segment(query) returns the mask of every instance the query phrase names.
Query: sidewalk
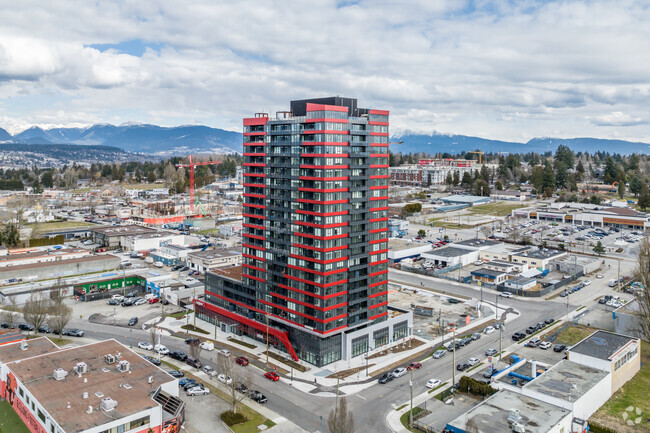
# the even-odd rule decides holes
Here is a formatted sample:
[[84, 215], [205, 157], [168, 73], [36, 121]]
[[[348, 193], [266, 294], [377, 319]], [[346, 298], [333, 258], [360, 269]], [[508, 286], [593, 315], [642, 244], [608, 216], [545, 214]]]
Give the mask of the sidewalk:
[[[339, 389], [339, 394], [345, 395], [354, 394], [375, 384], [375, 380], [372, 376], [378, 372], [401, 364], [420, 352], [438, 347], [442, 341], [442, 337], [438, 337], [432, 340], [426, 340], [413, 336], [414, 340], [421, 341], [425, 344], [394, 354], [388, 351], [392, 348], [410, 343], [405, 339], [389, 346], [369, 352], [371, 356], [384, 351], [385, 355], [371, 359], [368, 364], [375, 364], [369, 368], [366, 376], [366, 362], [365, 357], [361, 356], [348, 360], [339, 361], [321, 368], [299, 362], [307, 368], [305, 372], [293, 369], [293, 380], [291, 380], [290, 366], [269, 356], [269, 363], [277, 363], [278, 370], [281, 374], [281, 380], [290, 384], [297, 389], [303, 392], [318, 395], [327, 395], [336, 394], [337, 384]], [[265, 364], [267, 346], [263, 343], [244, 336], [235, 336], [223, 332], [212, 324], [196, 318], [196, 326], [209, 334], [185, 330], [180, 327], [186, 324], [186, 319], [181, 320], [167, 317], [161, 322], [159, 316], [146, 323], [153, 324], [167, 334], [172, 333], [182, 334], [216, 342], [221, 346], [225, 345], [238, 351], [243, 352], [253, 360], [258, 360]], [[487, 303], [483, 303], [492, 310], [492, 314], [487, 315], [457, 330], [459, 335], [469, 329], [479, 327], [495, 318], [495, 307]], [[339, 371], [343, 371], [358, 367], [360, 371], [340, 380], [325, 377]], [[254, 347], [251, 348], [229, 341], [227, 337], [233, 337]], [[286, 359], [287, 355], [271, 347], [268, 351]], [[430, 357], [423, 357], [417, 361], [426, 362]], [[505, 310], [499, 306], [498, 311], [499, 316]], [[188, 323], [194, 324], [194, 319], [191, 315]], [[450, 339], [447, 334], [445, 340]]]

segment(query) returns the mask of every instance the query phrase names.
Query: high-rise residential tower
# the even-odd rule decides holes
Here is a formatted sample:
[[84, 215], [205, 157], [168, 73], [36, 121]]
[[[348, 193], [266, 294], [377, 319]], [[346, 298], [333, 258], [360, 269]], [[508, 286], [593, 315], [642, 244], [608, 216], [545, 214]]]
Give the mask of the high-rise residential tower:
[[390, 321], [387, 296], [389, 111], [357, 108], [357, 99], [330, 97], [290, 102], [290, 111], [278, 112], [274, 119], [264, 112], [244, 120], [244, 190], [242, 243], [243, 249], [243, 267], [207, 274], [205, 302], [197, 306], [198, 312], [209, 320], [217, 319], [231, 327], [230, 331], [263, 340], [267, 337], [279, 349], [315, 365], [321, 365], [363, 354], [374, 348], [409, 335], [410, 315], [392, 309]]

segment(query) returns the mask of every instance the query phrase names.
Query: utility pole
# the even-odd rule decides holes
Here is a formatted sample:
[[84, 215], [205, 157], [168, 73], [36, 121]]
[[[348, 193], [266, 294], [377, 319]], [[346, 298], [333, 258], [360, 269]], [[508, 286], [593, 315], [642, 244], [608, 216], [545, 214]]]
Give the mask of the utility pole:
[[338, 403], [339, 391], [339, 387], [340, 377], [337, 377], [337, 383], [336, 394], [335, 413], [334, 419], [336, 420], [337, 419], [338, 411]]
[[409, 381], [410, 389], [410, 404], [409, 423], [409, 427], [412, 428], [413, 412], [413, 370], [410, 370], [410, 383]]
[[193, 327], [194, 325], [194, 331], [196, 331], [196, 291], [196, 285], [193, 289], [193, 310], [194, 322]]
[[453, 348], [452, 355], [452, 386], [455, 386], [455, 335], [455, 324], [452, 328], [453, 335], [452, 337], [452, 341], [451, 343]]
[[[268, 317], [268, 313], [265, 315], [266, 319], [266, 363], [268, 366], [269, 358], [269, 332]], [[338, 396], [338, 392], [337, 390], [337, 394]]]
[[116, 326], [116, 307], [114, 307], [113, 322], [113, 326]]
[[617, 281], [617, 290], [620, 291], [620, 259], [618, 259], [618, 264]]

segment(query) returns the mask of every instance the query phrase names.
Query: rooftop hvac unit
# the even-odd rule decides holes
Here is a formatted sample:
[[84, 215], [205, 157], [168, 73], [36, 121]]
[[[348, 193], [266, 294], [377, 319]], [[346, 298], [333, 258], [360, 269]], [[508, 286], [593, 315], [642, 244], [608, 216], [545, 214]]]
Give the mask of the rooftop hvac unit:
[[130, 369], [130, 363], [124, 359], [117, 364], [117, 367], [118, 371], [123, 372], [128, 372]]
[[103, 398], [100, 404], [101, 409], [102, 409], [107, 412], [114, 410], [118, 403], [118, 402], [109, 397], [105, 397], [107, 398]]
[[82, 374], [87, 373], [87, 368], [88, 370], [87, 364], [84, 362], [79, 362], [75, 365], [74, 370], [77, 374]]
[[108, 364], [112, 364], [116, 362], [115, 356], [111, 354], [106, 354], [104, 358], [106, 363]]
[[53, 377], [57, 380], [63, 380], [68, 374], [68, 372], [61, 368], [58, 368], [54, 370]]
[[514, 423], [512, 424], [519, 422], [521, 419], [521, 417], [519, 409], [511, 409], [510, 411], [509, 409], [509, 414], [507, 420], [510, 423]]
[[526, 429], [524, 425], [520, 423], [516, 422], [512, 424], [512, 432], [517, 433], [525, 433], [526, 431]]

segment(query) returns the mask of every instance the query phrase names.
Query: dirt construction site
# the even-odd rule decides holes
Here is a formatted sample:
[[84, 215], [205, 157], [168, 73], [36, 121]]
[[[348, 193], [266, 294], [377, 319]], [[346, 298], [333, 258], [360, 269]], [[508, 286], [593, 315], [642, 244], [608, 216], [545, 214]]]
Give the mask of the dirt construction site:
[[[451, 298], [445, 295], [405, 285], [389, 283], [389, 303], [398, 307], [414, 311], [413, 319], [414, 335], [427, 339], [432, 339], [441, 335], [440, 325], [444, 324], [446, 334], [451, 329], [449, 325], [454, 324], [458, 329], [479, 318], [475, 303], [471, 300]], [[483, 315], [492, 313], [489, 308], [483, 307], [482, 311]]]

